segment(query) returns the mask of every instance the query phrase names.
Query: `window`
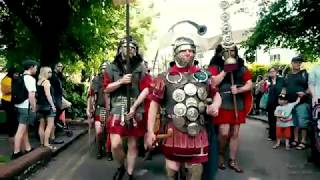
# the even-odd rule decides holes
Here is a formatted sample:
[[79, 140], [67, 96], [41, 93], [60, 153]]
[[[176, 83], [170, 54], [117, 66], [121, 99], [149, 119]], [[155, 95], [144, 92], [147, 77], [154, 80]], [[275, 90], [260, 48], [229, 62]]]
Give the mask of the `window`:
[[280, 61], [280, 54], [273, 54], [275, 55], [270, 55], [270, 60], [271, 62], [276, 61]]

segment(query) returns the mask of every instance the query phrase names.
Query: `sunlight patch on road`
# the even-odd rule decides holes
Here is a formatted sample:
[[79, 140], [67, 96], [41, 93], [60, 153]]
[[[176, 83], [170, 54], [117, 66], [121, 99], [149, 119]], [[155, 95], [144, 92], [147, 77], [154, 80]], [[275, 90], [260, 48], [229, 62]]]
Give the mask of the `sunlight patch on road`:
[[256, 177], [249, 177], [248, 180], [262, 180], [260, 178]]
[[148, 173], [148, 170], [146, 169], [140, 169], [142, 170], [138, 170], [135, 174], [137, 176], [142, 176]]

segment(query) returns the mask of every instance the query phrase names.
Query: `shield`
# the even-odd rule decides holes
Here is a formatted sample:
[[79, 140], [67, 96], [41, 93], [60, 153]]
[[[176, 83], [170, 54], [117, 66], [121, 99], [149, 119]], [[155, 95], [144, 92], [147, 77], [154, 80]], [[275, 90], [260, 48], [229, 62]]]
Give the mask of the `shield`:
[[181, 102], [185, 99], [185, 95], [186, 96], [184, 91], [181, 89], [178, 89], [174, 90], [174, 91], [172, 95], [172, 98], [177, 102]]
[[204, 99], [205, 101], [208, 95], [208, 93], [205, 87], [200, 87], [199, 89], [198, 87], [197, 94], [200, 100], [204, 101]]
[[192, 107], [198, 107], [197, 99], [193, 97], [190, 97], [186, 99], [186, 104], [187, 108]]
[[199, 110], [198, 112], [197, 108], [191, 107], [192, 108], [188, 108], [186, 114], [187, 118], [191, 121], [196, 121], [198, 119], [199, 115]]
[[177, 103], [174, 107], [174, 114], [177, 116], [184, 116], [185, 115], [187, 110], [186, 106], [182, 103]]
[[194, 84], [190, 83], [189, 83], [185, 85], [184, 88], [185, 93], [190, 96], [194, 96], [197, 92], [197, 88]]
[[195, 136], [200, 132], [201, 128], [197, 123], [193, 122], [189, 124], [187, 128], [187, 131], [190, 136]]

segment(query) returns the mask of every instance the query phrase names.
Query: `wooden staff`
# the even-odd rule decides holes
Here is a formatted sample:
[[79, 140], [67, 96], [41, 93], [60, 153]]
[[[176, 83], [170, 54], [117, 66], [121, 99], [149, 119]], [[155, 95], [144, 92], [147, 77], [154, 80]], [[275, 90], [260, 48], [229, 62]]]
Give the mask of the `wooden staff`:
[[[236, 96], [234, 93], [233, 95], [233, 101], [234, 109], [236, 120], [238, 120], [237, 104], [237, 102]], [[231, 81], [232, 87], [234, 85], [234, 81], [233, 72], [230, 72], [231, 77]]]

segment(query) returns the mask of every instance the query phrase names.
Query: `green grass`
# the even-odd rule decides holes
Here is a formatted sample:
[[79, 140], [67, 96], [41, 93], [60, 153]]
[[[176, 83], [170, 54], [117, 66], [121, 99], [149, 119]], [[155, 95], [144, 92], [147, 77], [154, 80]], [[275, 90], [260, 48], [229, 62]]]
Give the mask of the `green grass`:
[[2, 164], [6, 163], [10, 161], [10, 157], [9, 156], [1, 155], [0, 156], [0, 164]]

